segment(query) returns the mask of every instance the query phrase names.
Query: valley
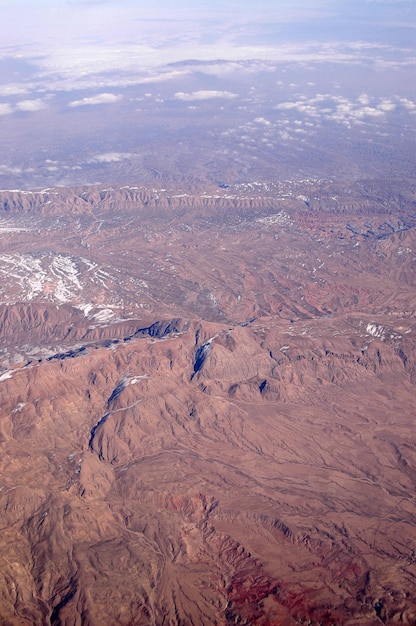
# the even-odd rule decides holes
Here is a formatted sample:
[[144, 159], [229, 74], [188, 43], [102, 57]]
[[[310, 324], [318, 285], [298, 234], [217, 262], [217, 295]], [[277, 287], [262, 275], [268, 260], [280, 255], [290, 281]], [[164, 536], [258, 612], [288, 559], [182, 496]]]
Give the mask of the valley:
[[339, 625], [414, 624], [416, 616], [414, 391], [416, 382], [416, 210], [414, 181], [403, 178], [390, 180], [342, 180], [317, 179], [156, 187], [134, 186], [96, 186], [0, 192], [0, 426], [1, 622], [8, 626], [25, 624], [146, 625]]

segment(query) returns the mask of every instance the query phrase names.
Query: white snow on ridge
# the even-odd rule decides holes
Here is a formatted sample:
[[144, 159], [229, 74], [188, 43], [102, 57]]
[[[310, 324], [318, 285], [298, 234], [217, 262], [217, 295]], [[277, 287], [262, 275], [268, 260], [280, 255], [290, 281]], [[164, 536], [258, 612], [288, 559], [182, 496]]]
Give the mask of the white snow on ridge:
[[46, 279], [46, 273], [41, 266], [41, 260], [31, 255], [0, 255], [0, 272], [6, 276], [6, 279], [13, 278], [21, 288], [25, 295], [25, 300], [31, 300], [43, 291], [44, 283]]
[[287, 224], [291, 221], [289, 215], [283, 211], [279, 212], [279, 213], [261, 218], [256, 219], [256, 222], [268, 225], [275, 224]]
[[96, 268], [97, 266], [97, 264], [83, 257], [80, 257], [80, 259], [87, 267], [88, 271], [90, 271]]
[[3, 233], [11, 233], [26, 232], [30, 232], [31, 230], [30, 228], [14, 226], [10, 226], [7, 221], [0, 220], [0, 234]]
[[83, 303], [85, 304], [78, 305], [77, 308], [81, 310], [84, 314], [87, 318], [88, 316], [94, 307], [94, 305], [90, 303]]
[[[101, 267], [96, 263], [84, 258], [74, 257], [62, 253], [58, 254], [42, 253], [38, 255], [29, 253], [25, 254], [0, 254], [0, 304], [10, 304], [18, 302], [42, 301], [60, 305], [68, 303], [82, 311], [85, 316], [97, 323], [113, 321], [118, 314], [112, 309], [118, 310], [124, 305], [121, 299], [116, 297], [117, 289], [113, 287], [120, 284], [120, 277], [114, 272], [121, 272], [107, 267]], [[148, 286], [145, 281], [138, 280], [141, 290], [145, 291]], [[107, 296], [103, 302], [104, 289]]]
[[140, 375], [134, 376], [128, 379], [128, 384], [133, 385], [139, 383], [141, 380], [149, 378], [149, 375], [147, 374], [143, 375]]
[[16, 413], [22, 411], [22, 409], [28, 404], [25, 402], [21, 402], [17, 404], [15, 408], [12, 412], [12, 413]]
[[61, 255], [54, 256], [51, 261], [49, 256], [39, 257], [29, 254], [19, 255], [0, 255], [0, 274], [4, 274], [6, 281], [11, 280], [20, 287], [20, 298], [26, 300], [32, 300], [46, 291], [53, 294], [52, 300], [63, 302], [71, 300], [82, 287], [78, 279], [78, 271], [74, 262], [68, 257]]
[[74, 290], [77, 292], [82, 290], [82, 286], [78, 278], [78, 271], [73, 261], [68, 257], [59, 255], [53, 259], [50, 268], [51, 272], [58, 278], [58, 283], [54, 291], [55, 298], [62, 302], [66, 302], [72, 299], [75, 295]]
[[92, 319], [99, 322], [104, 322], [109, 321], [115, 317], [115, 313], [109, 308], [104, 308], [106, 309], [103, 309], [91, 316], [91, 320]]
[[[51, 255], [47, 254], [35, 255], [29, 254], [0, 254], [0, 280], [4, 286], [3, 293], [6, 297], [6, 302], [21, 300], [22, 301], [30, 301], [40, 298], [59, 303], [71, 302], [78, 299], [84, 288], [81, 282], [81, 270], [89, 272], [93, 269], [93, 275], [88, 279], [95, 282], [99, 271], [107, 277], [111, 275], [96, 268], [96, 265], [82, 259], [75, 259], [63, 254]], [[103, 283], [101, 274], [98, 278]]]
[[0, 375], [0, 382], [2, 382], [8, 379], [12, 378], [13, 373], [14, 372], [9, 370]]
[[385, 336], [385, 331], [384, 327], [378, 324], [374, 323], [368, 323], [366, 327], [366, 332], [371, 335], [382, 340], [384, 340]]

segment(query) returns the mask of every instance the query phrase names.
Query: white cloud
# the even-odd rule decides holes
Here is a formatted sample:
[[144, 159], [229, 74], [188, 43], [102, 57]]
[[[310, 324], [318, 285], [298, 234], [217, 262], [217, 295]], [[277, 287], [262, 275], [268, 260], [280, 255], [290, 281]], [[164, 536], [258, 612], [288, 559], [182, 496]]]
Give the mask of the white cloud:
[[148, 76], [143, 78], [137, 78], [134, 82], [134, 84], [147, 84], [152, 83], [163, 82], [169, 80], [176, 80], [184, 77], [190, 74], [190, 70], [186, 69], [180, 69], [182, 70], [165, 71], [154, 73], [152, 73]]
[[0, 116], [3, 115], [7, 115], [13, 113], [13, 109], [10, 104], [6, 103], [1, 103], [0, 106]]
[[357, 100], [359, 103], [366, 106], [367, 105], [370, 103], [370, 99], [368, 95], [364, 93], [362, 94], [357, 99]]
[[42, 99], [36, 99], [34, 100], [26, 100], [20, 101], [16, 103], [16, 109], [20, 111], [29, 112], [41, 110], [47, 108], [47, 106]]
[[315, 134], [317, 129], [322, 127], [322, 122], [327, 121], [344, 126], [349, 129], [356, 128], [365, 133], [366, 126], [372, 125], [371, 132], [376, 134], [379, 120], [383, 122], [396, 109], [400, 106], [406, 109], [410, 113], [416, 113], [416, 104], [405, 98], [401, 98], [397, 95], [389, 97], [371, 97], [366, 94], [362, 94], [356, 99], [349, 99], [342, 95], [334, 95], [327, 93], [318, 93], [312, 97], [308, 97], [304, 94], [297, 94], [297, 98], [292, 101], [281, 102], [273, 107], [276, 113], [268, 115], [268, 119], [262, 117], [258, 117], [235, 128], [221, 134], [225, 137], [238, 137], [241, 146], [251, 146], [254, 141], [261, 142], [266, 145], [275, 138], [284, 142], [291, 141], [304, 142]]
[[[397, 105], [392, 99], [388, 98], [372, 99], [372, 106], [370, 106], [370, 97], [366, 94], [362, 94], [354, 101], [340, 95], [336, 96], [329, 94], [317, 94], [316, 96], [308, 99], [302, 97], [295, 101], [282, 102], [274, 106], [274, 110], [288, 111], [292, 110], [314, 118], [320, 118], [333, 121], [347, 125], [362, 123], [371, 119], [384, 117], [388, 113], [394, 110]], [[411, 101], [405, 101], [395, 98], [410, 110], [412, 109], [412, 105]]]
[[83, 99], [70, 102], [68, 106], [72, 107], [76, 107], [88, 105], [109, 104], [117, 102], [122, 99], [122, 96], [110, 93], [103, 93], [95, 96], [87, 97], [83, 98]]
[[[273, 71], [279, 63], [333, 63], [353, 65], [367, 64], [396, 68], [416, 64], [416, 59], [407, 48], [358, 41], [321, 43], [316, 41], [304, 41], [301, 45], [294, 43], [267, 45], [238, 45], [232, 37], [220, 38], [213, 33], [212, 44], [204, 43], [205, 32], [197, 29], [192, 35], [186, 29], [175, 37], [168, 30], [168, 21], [161, 23], [145, 23], [145, 29], [162, 28], [163, 32], [144, 32], [138, 37], [126, 38], [115, 43], [111, 35], [100, 37], [102, 43], [83, 41], [79, 36], [73, 40], [64, 37], [58, 41], [46, 40], [35, 45], [21, 48], [16, 41], [15, 57], [29, 62], [34, 69], [29, 89], [51, 92], [98, 88], [109, 90], [140, 84], [174, 80], [183, 75], [195, 73], [222, 76], [235, 72]], [[23, 83], [16, 85], [10, 85], [10, 89], [28, 90], [29, 84]], [[95, 104], [82, 99], [72, 106]], [[188, 61], [197, 57], [198, 61]], [[3, 49], [0, 43], [0, 56]], [[225, 61], [212, 61], [219, 58]]]
[[390, 111], [395, 109], [397, 104], [393, 103], [390, 99], [382, 99], [382, 100], [377, 106], [377, 108], [383, 111]]
[[130, 153], [126, 153], [111, 152], [107, 153], [96, 155], [87, 161], [89, 163], [111, 163], [118, 162], [132, 157], [136, 155]]
[[367, 117], [379, 117], [384, 115], [384, 112], [375, 108], [367, 106], [363, 106], [365, 107], [354, 109], [353, 107], [347, 108], [349, 107], [342, 108], [340, 109], [341, 113], [345, 113], [345, 117], [349, 117], [352, 119], [361, 119]]
[[416, 109], [416, 104], [412, 101], [406, 98], [399, 98], [399, 102], [408, 110], [411, 111], [415, 111]]
[[199, 90], [191, 93], [177, 92], [174, 94], [174, 98], [179, 100], [186, 101], [204, 100], [211, 99], [219, 98], [226, 99], [232, 99], [237, 97], [237, 94], [232, 93], [227, 91], [203, 90]]
[[287, 110], [294, 109], [298, 108], [299, 104], [300, 103], [294, 102], [284, 102], [274, 106], [274, 109], [281, 110]]
[[272, 123], [268, 120], [262, 117], [258, 117], [254, 119], [254, 122], [267, 126], [270, 126], [271, 124]]
[[[0, 166], [0, 175], [17, 174], [22, 174], [24, 170], [22, 168], [18, 167], [14, 167], [3, 164], [1, 165]], [[34, 170], [29, 170], [32, 171]]]
[[6, 97], [8, 96], [19, 95], [23, 95], [28, 93], [28, 89], [25, 86], [17, 84], [6, 84], [1, 86], [0, 87], [0, 96]]

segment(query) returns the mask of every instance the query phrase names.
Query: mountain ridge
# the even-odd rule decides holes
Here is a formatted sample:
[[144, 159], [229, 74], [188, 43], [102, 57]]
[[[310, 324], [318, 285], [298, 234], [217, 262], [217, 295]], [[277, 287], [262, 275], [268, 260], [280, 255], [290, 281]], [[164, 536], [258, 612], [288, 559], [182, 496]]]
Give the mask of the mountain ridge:
[[414, 439], [414, 391], [416, 376], [413, 195], [411, 183], [381, 195], [386, 183], [367, 181], [368, 205], [360, 195], [350, 200], [359, 183], [337, 185], [339, 211], [334, 206], [335, 182], [319, 181], [321, 201], [309, 182], [293, 183], [292, 195], [284, 200], [282, 186], [269, 184], [257, 201], [222, 198], [206, 201], [164, 198], [160, 215], [137, 196], [124, 202], [125, 192], [89, 190], [91, 202], [81, 201], [78, 190], [65, 189], [55, 207], [40, 203], [12, 209], [2, 216], [3, 267], [0, 312], [0, 461], [1, 589], [0, 620], [7, 625], [85, 624], [90, 626], [241, 623], [263, 625], [413, 623], [416, 618], [414, 599], [415, 549], [414, 543], [416, 458]]

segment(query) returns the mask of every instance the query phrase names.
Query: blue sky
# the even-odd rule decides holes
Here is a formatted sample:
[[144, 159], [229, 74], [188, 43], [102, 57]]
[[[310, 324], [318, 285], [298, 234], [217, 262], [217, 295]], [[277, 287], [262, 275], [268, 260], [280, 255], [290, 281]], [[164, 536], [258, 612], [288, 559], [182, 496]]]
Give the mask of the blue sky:
[[349, 41], [369, 41], [383, 43], [407, 43], [415, 35], [416, 17], [414, 0], [397, 0], [390, 2], [379, 0], [279, 0], [261, 0], [257, 1], [229, 0], [208, 3], [204, 0], [180, 0], [171, 4], [160, 0], [47, 0], [3, 0], [0, 6], [3, 27], [0, 54], [8, 54], [12, 45], [16, 54], [20, 48], [26, 56], [29, 52], [50, 54], [52, 44], [73, 44], [87, 40], [110, 44], [117, 42], [123, 44], [127, 42], [146, 43], [150, 36], [156, 48], [165, 47], [169, 41], [179, 45], [185, 42], [197, 44], [209, 39], [219, 45], [226, 43], [241, 46], [245, 36], [248, 45], [278, 45], [283, 41]]
[[[261, 23], [278, 22], [303, 22], [308, 20], [313, 23], [323, 20], [337, 25], [340, 19], [347, 20], [370, 18], [373, 24], [368, 23], [369, 34], [374, 23], [379, 21], [394, 22], [398, 25], [400, 21], [414, 28], [416, 19], [414, 0], [397, 0], [393, 1], [377, 0], [301, 0], [262, 0], [258, 1], [238, 0], [212, 1], [208, 3], [204, 0], [181, 0], [169, 3], [159, 0], [143, 0], [139, 2], [130, 0], [3, 0], [2, 5], [3, 18], [11, 27], [3, 34], [13, 37], [15, 31], [24, 32], [24, 21], [30, 26], [33, 19], [37, 26], [43, 19], [45, 28], [54, 26], [71, 37], [71, 25], [75, 23], [83, 31], [93, 16], [97, 21], [97, 26], [102, 25], [112, 16], [116, 25], [123, 23], [126, 27], [129, 19], [151, 18], [158, 19], [195, 21], [225, 19], [229, 25], [236, 24], [249, 20]], [[67, 27], [62, 21], [64, 17], [69, 20]], [[337, 27], [333, 34], [337, 37]]]

